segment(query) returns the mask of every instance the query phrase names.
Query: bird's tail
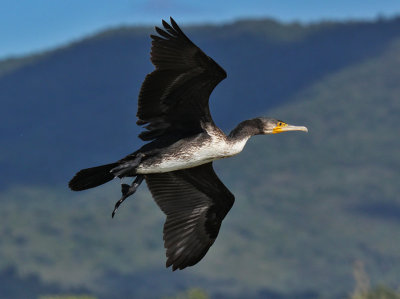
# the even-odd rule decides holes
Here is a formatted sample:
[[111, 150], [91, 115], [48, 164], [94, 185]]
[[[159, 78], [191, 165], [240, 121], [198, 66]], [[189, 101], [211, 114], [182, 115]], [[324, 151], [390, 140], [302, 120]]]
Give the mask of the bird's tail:
[[69, 184], [70, 189], [74, 191], [79, 191], [84, 190], [98, 186], [103, 184], [113, 179], [116, 176], [110, 172], [114, 167], [118, 166], [118, 162], [109, 164], [80, 170], [71, 180]]

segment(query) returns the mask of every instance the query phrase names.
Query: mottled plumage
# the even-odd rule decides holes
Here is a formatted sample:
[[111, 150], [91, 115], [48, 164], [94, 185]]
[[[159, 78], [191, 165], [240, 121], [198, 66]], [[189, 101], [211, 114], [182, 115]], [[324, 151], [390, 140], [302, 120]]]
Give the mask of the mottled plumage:
[[226, 72], [212, 59], [191, 42], [171, 17], [171, 25], [163, 21], [164, 30], [156, 27], [157, 35], [152, 35], [151, 60], [155, 67], [154, 71], [146, 76], [141, 88], [138, 101], [137, 124], [146, 126], [139, 136], [142, 140], [149, 142], [133, 153], [114, 163], [81, 170], [73, 178], [68, 184], [71, 189], [77, 191], [92, 188], [105, 183], [116, 177], [136, 177], [131, 185], [121, 184], [122, 197], [115, 205], [112, 217], [123, 201], [134, 193], [144, 179], [157, 204], [167, 216], [164, 228], [164, 244], [167, 250], [167, 267], [172, 266], [173, 270], [192, 266], [202, 259], [216, 239], [222, 222], [234, 203], [234, 196], [219, 179], [212, 168], [212, 161], [232, 156], [240, 153], [250, 137], [259, 134], [270, 134], [296, 130], [307, 131], [305, 127], [291, 126], [276, 119], [260, 117], [242, 122], [227, 136], [214, 123], [210, 114], [208, 102], [211, 93], [217, 84], [226, 77]]

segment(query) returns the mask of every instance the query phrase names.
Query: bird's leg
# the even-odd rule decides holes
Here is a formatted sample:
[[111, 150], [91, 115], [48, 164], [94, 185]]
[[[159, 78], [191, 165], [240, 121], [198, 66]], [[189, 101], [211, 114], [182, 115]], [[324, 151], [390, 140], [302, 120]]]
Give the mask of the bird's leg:
[[112, 218], [113, 218], [118, 208], [125, 199], [135, 193], [135, 192], [144, 179], [144, 175], [137, 175], [135, 179], [132, 183], [131, 185], [125, 184], [121, 184], [122, 197], [121, 197], [119, 201], [116, 202], [114, 209], [112, 213]]
[[140, 163], [142, 159], [145, 155], [142, 153], [138, 153], [132, 160], [128, 160], [124, 162], [121, 162], [117, 167], [113, 168], [110, 172], [116, 177], [122, 178], [123, 177], [132, 172]]

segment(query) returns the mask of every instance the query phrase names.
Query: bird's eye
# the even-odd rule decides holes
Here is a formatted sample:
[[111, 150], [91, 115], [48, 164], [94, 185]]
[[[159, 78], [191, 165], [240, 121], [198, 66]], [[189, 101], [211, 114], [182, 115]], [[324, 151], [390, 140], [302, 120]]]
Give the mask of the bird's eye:
[[277, 126], [278, 124], [278, 126], [282, 126], [282, 122], [278, 122]]

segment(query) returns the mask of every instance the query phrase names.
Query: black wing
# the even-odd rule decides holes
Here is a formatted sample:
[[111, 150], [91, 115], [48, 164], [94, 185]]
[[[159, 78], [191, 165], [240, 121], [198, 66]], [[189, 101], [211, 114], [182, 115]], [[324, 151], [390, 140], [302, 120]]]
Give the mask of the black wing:
[[213, 170], [212, 163], [208, 163], [197, 167], [171, 172], [147, 175], [145, 176], [148, 187], [150, 190], [154, 199], [161, 209], [167, 216], [164, 226], [164, 243], [166, 250], [167, 260], [166, 267], [172, 266], [173, 270], [180, 269], [193, 265], [200, 261], [214, 242], [218, 234], [222, 221], [231, 208], [234, 202], [234, 196], [224, 185], [219, 179]]
[[152, 39], [151, 60], [156, 69], [151, 73], [147, 75], [142, 85], [138, 100], [137, 125], [147, 124], [146, 129], [138, 136], [143, 140], [151, 140], [169, 132], [186, 131], [201, 132], [201, 122], [212, 122], [208, 105], [209, 97], [216, 85], [226, 77], [226, 72], [213, 60], [188, 39], [171, 17], [171, 26], [163, 20], [164, 31], [156, 26], [156, 31], [160, 36], [151, 35]]

